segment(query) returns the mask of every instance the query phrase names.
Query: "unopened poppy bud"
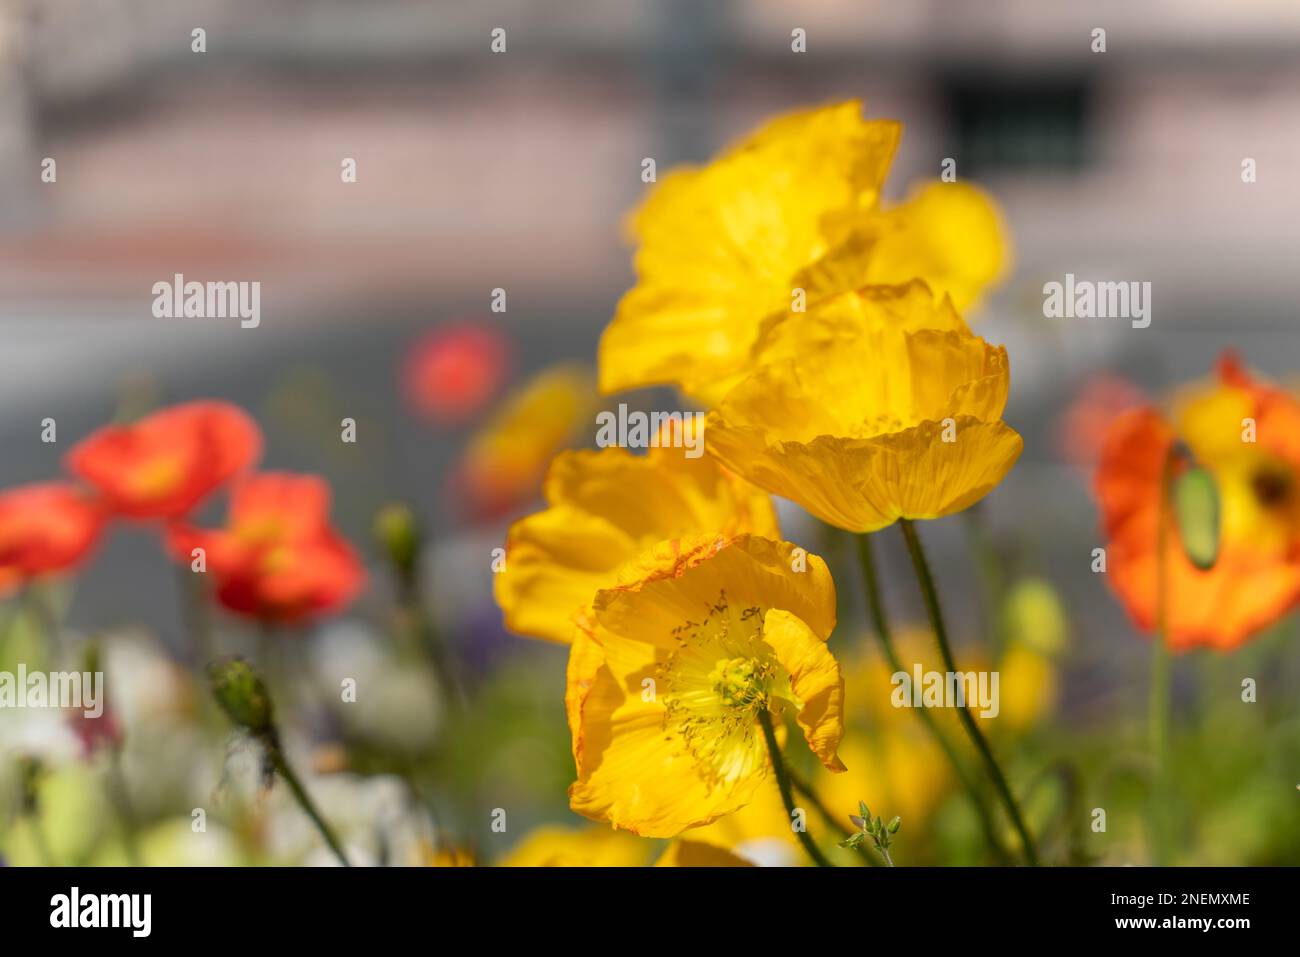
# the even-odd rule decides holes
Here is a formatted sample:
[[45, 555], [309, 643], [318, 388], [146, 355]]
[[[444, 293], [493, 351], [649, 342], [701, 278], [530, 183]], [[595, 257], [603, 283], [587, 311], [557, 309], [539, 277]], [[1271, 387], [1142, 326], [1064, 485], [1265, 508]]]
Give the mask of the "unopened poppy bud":
[[417, 520], [409, 507], [400, 503], [392, 503], [382, 508], [376, 516], [373, 529], [375, 537], [398, 571], [407, 576], [413, 572], [420, 548], [420, 532]]
[[1218, 557], [1220, 532], [1220, 505], [1217, 485], [1208, 471], [1200, 467], [1193, 467], [1186, 470], [1174, 480], [1171, 492], [1174, 513], [1184, 552], [1191, 563], [1199, 570], [1206, 571], [1214, 567]]
[[271, 731], [273, 710], [271, 699], [263, 682], [248, 662], [241, 658], [235, 657], [212, 662], [208, 669], [214, 695], [218, 703], [234, 723], [256, 734]]

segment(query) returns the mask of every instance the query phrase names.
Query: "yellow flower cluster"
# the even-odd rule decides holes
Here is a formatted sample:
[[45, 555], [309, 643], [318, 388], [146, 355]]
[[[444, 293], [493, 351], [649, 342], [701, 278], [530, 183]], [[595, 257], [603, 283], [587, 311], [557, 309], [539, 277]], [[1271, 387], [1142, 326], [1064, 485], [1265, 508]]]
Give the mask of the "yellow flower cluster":
[[[686, 458], [680, 436], [665, 436], [643, 456], [615, 448], [564, 453], [554, 461], [545, 485], [547, 508], [513, 525], [495, 594], [512, 631], [570, 645], [566, 705], [577, 775], [569, 796], [575, 812], [650, 838], [709, 833], [747, 805], [779, 808], [769, 744], [787, 737], [782, 718], [792, 717], [813, 755], [831, 773], [846, 770], [837, 753], [844, 728], [844, 679], [826, 644], [835, 624], [835, 589], [824, 561], [781, 538], [767, 492], [788, 497], [830, 524], [854, 531], [874, 531], [902, 518], [933, 518], [965, 508], [988, 492], [1014, 464], [1021, 438], [1000, 420], [1010, 381], [1006, 353], [972, 334], [959, 315], [1003, 271], [1007, 255], [997, 212], [977, 189], [953, 183], [928, 183], [899, 205], [885, 205], [880, 194], [901, 130], [897, 122], [863, 120], [860, 104], [849, 102], [777, 118], [706, 166], [669, 173], [633, 217], [638, 283], [622, 300], [600, 343], [600, 382], [603, 392], [668, 383], [709, 406], [704, 458]], [[700, 844], [678, 841], [662, 863], [708, 859]], [[539, 854], [568, 857], [576, 835], [558, 831]], [[604, 841], [591, 855], [631, 861], [617, 842]], [[669, 428], [701, 428], [691, 417]]]

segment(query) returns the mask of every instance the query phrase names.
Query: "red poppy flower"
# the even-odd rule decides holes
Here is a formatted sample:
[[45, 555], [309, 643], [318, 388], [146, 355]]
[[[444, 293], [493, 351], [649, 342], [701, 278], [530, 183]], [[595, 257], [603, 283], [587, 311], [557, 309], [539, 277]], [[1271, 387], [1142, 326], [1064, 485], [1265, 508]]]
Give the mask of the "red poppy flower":
[[97, 541], [103, 522], [103, 512], [81, 491], [69, 483], [52, 482], [24, 486], [0, 492], [0, 590], [8, 590], [34, 578], [70, 569], [86, 557]]
[[461, 322], [434, 329], [418, 342], [407, 359], [404, 370], [404, 392], [416, 411], [440, 425], [455, 425], [465, 421], [481, 409], [500, 388], [510, 366], [510, 343], [504, 335], [493, 328]]
[[262, 439], [256, 423], [238, 407], [221, 401], [196, 401], [167, 408], [129, 425], [107, 425], [74, 447], [66, 459], [69, 470], [99, 491], [108, 509], [116, 515], [139, 519], [180, 519], [193, 507], [236, 474], [252, 465], [261, 453]]
[[319, 477], [281, 473], [264, 473], [244, 477], [233, 487], [227, 528], [210, 531], [180, 525], [169, 530], [168, 546], [179, 562], [192, 563], [195, 548], [204, 548], [206, 572], [215, 576], [217, 600], [230, 611], [267, 621], [290, 624], [343, 609], [354, 597], [364, 584], [365, 574], [357, 555], [329, 524], [330, 489]]
[[1187, 556], [1177, 523], [1165, 506], [1166, 607], [1169, 644], [1175, 651], [1203, 645], [1227, 651], [1281, 618], [1300, 602], [1300, 402], [1288, 392], [1255, 380], [1228, 354], [1219, 363], [1217, 381], [1183, 391], [1170, 419], [1150, 405], [1127, 411], [1112, 421], [1103, 449], [1095, 485], [1109, 542], [1106, 578], [1140, 628], [1152, 631], [1158, 619], [1161, 497], [1166, 459], [1174, 448], [1186, 448], [1186, 454], [1174, 455], [1174, 476], [1193, 461], [1213, 478], [1219, 502], [1217, 555], [1211, 568], [1198, 568]]

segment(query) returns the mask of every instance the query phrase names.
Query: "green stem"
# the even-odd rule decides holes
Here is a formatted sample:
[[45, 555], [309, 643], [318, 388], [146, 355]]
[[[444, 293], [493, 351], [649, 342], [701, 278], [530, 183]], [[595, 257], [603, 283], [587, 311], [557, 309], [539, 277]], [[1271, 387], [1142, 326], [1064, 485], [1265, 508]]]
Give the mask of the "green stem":
[[1168, 588], [1167, 531], [1168, 484], [1172, 474], [1172, 454], [1166, 460], [1162, 475], [1158, 510], [1156, 583], [1157, 617], [1149, 694], [1149, 742], [1152, 758], [1152, 774], [1148, 805], [1148, 822], [1154, 860], [1157, 865], [1168, 864], [1167, 816], [1170, 810], [1165, 806], [1169, 740], [1170, 681], [1171, 664], [1168, 643], [1167, 592]]
[[464, 710], [468, 705], [468, 700], [459, 669], [427, 609], [421, 581], [421, 575], [418, 565], [399, 579], [399, 615], [412, 635], [415, 643], [427, 657], [448, 706]]
[[183, 624], [187, 634], [186, 648], [194, 656], [199, 672], [216, 656], [211, 614], [204, 581], [200, 574], [194, 572], [187, 566], [183, 564], [177, 567], [180, 587], [180, 600]]
[[349, 862], [332, 830], [322, 817], [296, 774], [288, 763], [276, 736], [272, 733], [265, 742], [271, 762], [277, 772], [285, 781], [300, 807], [313, 823], [326, 843], [344, 867], [350, 867]]
[[[965, 731], [981, 757], [1019, 837], [1026, 859], [1031, 866], [1038, 866], [1039, 862], [1035, 842], [1023, 819], [1022, 814], [1005, 777], [988, 743], [967, 707], [963, 706], [956, 709]], [[954, 674], [958, 672], [952, 653], [933, 578], [919, 538], [910, 520], [902, 519], [899, 524], [909, 552], [946, 670]]]
[[7, 651], [18, 620], [21, 616], [24, 602], [24, 595], [20, 593], [7, 603], [3, 622], [0, 626], [0, 664], [5, 663]]
[[[794, 819], [795, 807], [791, 782], [777, 742], [775, 732], [769, 712], [764, 706], [759, 710], [758, 719], [762, 728], [781, 796], [789, 818]], [[796, 830], [797, 837], [812, 860], [818, 867], [828, 867], [833, 866], [826, 858], [806, 830]]]
[[966, 526], [972, 554], [984, 591], [986, 627], [992, 640], [995, 661], [1000, 660], [1006, 648], [1007, 636], [1003, 613], [1007, 592], [1007, 582], [998, 553], [991, 536], [982, 503], [977, 503], [961, 513]]
[[889, 853], [888, 849], [882, 847], [880, 850], [888, 867], [896, 867]]
[[[1009, 861], [1009, 855], [999, 839], [992, 814], [976, 782], [971, 778], [952, 743], [926, 708], [912, 709], [941, 748], [963, 787], [978, 818], [985, 837], [996, 856], [1003, 862]], [[870, 539], [867, 534], [856, 535], [859, 551], [860, 563], [872, 621], [892, 673], [906, 672], [896, 650], [885, 612]]]
[[62, 653], [62, 642], [59, 623], [54, 612], [49, 606], [47, 594], [40, 585], [31, 585], [25, 590], [24, 603], [46, 641], [46, 652], [51, 663], [57, 663]]

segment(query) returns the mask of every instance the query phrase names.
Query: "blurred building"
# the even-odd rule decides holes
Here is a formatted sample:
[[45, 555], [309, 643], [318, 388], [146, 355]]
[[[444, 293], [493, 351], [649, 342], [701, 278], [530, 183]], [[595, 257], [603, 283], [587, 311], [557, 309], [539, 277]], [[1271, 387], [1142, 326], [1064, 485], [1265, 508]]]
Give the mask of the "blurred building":
[[[896, 198], [951, 157], [1002, 202], [1017, 249], [1016, 272], [985, 310], [989, 337], [1008, 342], [1016, 375], [1010, 418], [1027, 435], [1027, 455], [994, 508], [1060, 512], [1052, 437], [1056, 413], [1088, 371], [1105, 365], [1155, 387], [1202, 372], [1227, 344], [1280, 377], [1300, 366], [1291, 283], [1300, 251], [1300, 189], [1290, 167], [1300, 148], [1300, 7], [1289, 0], [1102, 0], [1087, 4], [1033, 0], [867, 0], [606, 0], [187, 0], [0, 0], [0, 436], [12, 452], [0, 468], [4, 484], [50, 474], [62, 450], [36, 446], [34, 420], [57, 411], [71, 439], [110, 417], [126, 377], [143, 376], [167, 399], [214, 393], [262, 410], [296, 369], [300, 405], [364, 407], [388, 436], [355, 487], [416, 497], [435, 489], [453, 441], [410, 433], [393, 386], [393, 369], [410, 337], [430, 322], [486, 309], [491, 288], [505, 287], [526, 367], [563, 357], [592, 358], [599, 329], [632, 276], [619, 222], [642, 194], [641, 160], [698, 161], [777, 110], [853, 96], [906, 126], [890, 189]], [[261, 280], [264, 318], [259, 330], [152, 320], [150, 286], [179, 272], [193, 279]], [[1042, 317], [1042, 283], [1065, 275], [1153, 282], [1153, 326], [1053, 322]], [[1085, 507], [1066, 516], [1074, 532], [1088, 535], [1093, 519]], [[791, 52], [792, 29], [806, 30], [807, 53]], [[57, 183], [41, 182], [41, 161], [57, 161]], [[357, 183], [342, 183], [343, 159], [356, 159]], [[505, 52], [489, 48], [495, 28], [505, 30]], [[1254, 160], [1258, 182], [1242, 182], [1245, 159]], [[206, 52], [192, 50], [194, 29], [205, 30]], [[289, 465], [314, 460], [277, 451]]]

